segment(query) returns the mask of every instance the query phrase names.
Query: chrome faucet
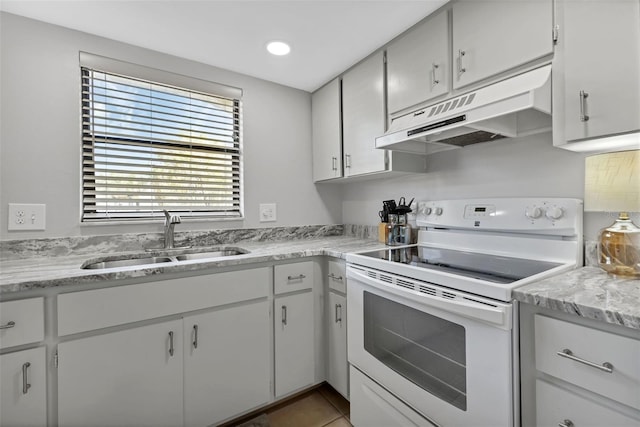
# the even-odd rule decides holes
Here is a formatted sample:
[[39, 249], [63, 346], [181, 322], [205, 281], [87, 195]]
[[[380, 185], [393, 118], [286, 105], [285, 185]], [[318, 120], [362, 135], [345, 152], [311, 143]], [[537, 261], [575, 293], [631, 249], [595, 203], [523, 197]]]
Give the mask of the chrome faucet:
[[170, 249], [174, 248], [174, 230], [175, 224], [181, 223], [181, 219], [179, 215], [171, 215], [167, 210], [163, 210], [165, 216], [164, 233], [164, 249]]

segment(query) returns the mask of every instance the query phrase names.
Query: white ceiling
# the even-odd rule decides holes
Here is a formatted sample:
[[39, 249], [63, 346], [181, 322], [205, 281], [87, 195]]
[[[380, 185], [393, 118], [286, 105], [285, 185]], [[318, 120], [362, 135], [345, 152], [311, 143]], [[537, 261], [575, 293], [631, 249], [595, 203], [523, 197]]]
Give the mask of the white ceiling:
[[[372, 52], [447, 2], [447, 0], [294, 0], [282, 1], [260, 0], [9, 0], [0, 0], [1, 10], [216, 66], [311, 92]], [[292, 52], [287, 57], [276, 57], [266, 53], [266, 43], [275, 39], [286, 41], [292, 46]]]

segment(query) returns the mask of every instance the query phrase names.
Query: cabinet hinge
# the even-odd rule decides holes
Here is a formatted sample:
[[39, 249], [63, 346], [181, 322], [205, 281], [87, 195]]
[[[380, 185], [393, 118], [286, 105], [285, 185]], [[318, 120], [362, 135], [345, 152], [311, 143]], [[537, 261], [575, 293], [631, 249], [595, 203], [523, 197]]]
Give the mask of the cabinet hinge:
[[555, 25], [552, 30], [552, 38], [553, 44], [557, 44], [558, 43], [559, 33], [559, 25]]
[[58, 351], [56, 350], [53, 357], [54, 367], [58, 369], [59, 363]]

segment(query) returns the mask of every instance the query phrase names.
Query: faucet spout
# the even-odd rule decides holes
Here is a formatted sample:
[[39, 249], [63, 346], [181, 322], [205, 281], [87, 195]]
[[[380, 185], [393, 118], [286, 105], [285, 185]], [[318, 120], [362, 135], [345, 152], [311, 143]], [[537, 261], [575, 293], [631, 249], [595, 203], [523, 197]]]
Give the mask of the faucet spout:
[[181, 223], [181, 219], [179, 215], [171, 215], [167, 210], [163, 210], [165, 216], [164, 233], [164, 248], [169, 249], [174, 248], [174, 230], [175, 224]]

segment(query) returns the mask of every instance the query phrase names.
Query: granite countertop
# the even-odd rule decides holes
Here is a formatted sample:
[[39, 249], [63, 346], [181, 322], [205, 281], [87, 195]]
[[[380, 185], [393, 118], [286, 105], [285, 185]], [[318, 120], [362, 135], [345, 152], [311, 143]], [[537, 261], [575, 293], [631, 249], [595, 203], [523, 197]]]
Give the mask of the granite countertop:
[[[195, 260], [157, 264], [143, 267], [139, 266], [121, 267], [106, 269], [81, 269], [82, 264], [90, 260], [106, 256], [121, 255], [134, 257], [142, 252], [122, 252], [100, 251], [92, 254], [84, 253], [79, 255], [69, 254], [62, 256], [31, 256], [18, 259], [3, 259], [0, 263], [0, 295], [17, 292], [78, 284], [94, 283], [98, 286], [103, 286], [108, 281], [169, 273], [189, 272], [220, 267], [226, 267], [254, 263], [293, 259], [312, 256], [330, 256], [344, 259], [347, 253], [377, 249], [385, 246], [375, 240], [349, 236], [326, 236], [326, 237], [279, 241], [244, 241], [215, 246], [236, 247], [248, 250], [248, 254], [237, 255], [209, 260]], [[154, 255], [162, 254], [162, 249], [149, 254]]]
[[584, 267], [569, 272], [517, 288], [513, 293], [514, 297], [519, 301], [541, 307], [608, 323], [640, 330], [640, 279], [622, 278], [610, 275], [598, 267]]

